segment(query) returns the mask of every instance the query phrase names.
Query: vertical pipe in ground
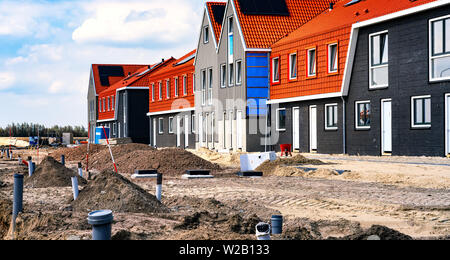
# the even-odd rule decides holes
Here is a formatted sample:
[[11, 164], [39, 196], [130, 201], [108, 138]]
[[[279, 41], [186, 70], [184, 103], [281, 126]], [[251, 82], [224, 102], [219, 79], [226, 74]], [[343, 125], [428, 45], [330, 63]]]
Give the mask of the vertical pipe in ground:
[[20, 174], [14, 174], [14, 182], [13, 201], [13, 217], [17, 217], [18, 213], [23, 211], [23, 182], [24, 176]]
[[78, 181], [77, 177], [76, 176], [71, 178], [72, 182], [73, 196], [75, 201], [77, 199], [79, 194]]
[[162, 194], [162, 187], [163, 175], [160, 173], [158, 173], [157, 176], [156, 194], [156, 196], [157, 200], [161, 202]]

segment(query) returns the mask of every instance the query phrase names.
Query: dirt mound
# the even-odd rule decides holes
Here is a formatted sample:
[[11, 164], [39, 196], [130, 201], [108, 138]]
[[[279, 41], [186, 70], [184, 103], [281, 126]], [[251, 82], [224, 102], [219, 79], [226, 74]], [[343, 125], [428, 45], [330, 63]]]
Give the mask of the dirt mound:
[[25, 184], [34, 188], [62, 187], [67, 187], [72, 185], [71, 178], [77, 176], [79, 185], [85, 185], [87, 182], [83, 178], [79, 177], [77, 173], [72, 170], [67, 168], [59, 162], [52, 157], [46, 157], [36, 169], [35, 173], [30, 177], [26, 177]]
[[343, 240], [366, 240], [371, 236], [377, 236], [382, 240], [413, 240], [413, 238], [407, 235], [401, 233], [397, 231], [384, 226], [375, 225], [370, 228], [366, 230], [341, 238]]
[[168, 209], [157, 200], [156, 197], [148, 193], [138, 186], [122, 176], [116, 174], [111, 171], [104, 171], [95, 177], [84, 189], [80, 191], [78, 199], [71, 203], [74, 210], [87, 212], [96, 210], [107, 209], [117, 212], [148, 213], [157, 213], [168, 212]]
[[[295, 166], [307, 164], [312, 165], [319, 165], [324, 164], [323, 162], [319, 160], [309, 159], [301, 155], [296, 155], [296, 156], [289, 158], [278, 158], [274, 161], [267, 161], [265, 162], [256, 169], [256, 171], [260, 171], [264, 173], [264, 175], [273, 175], [277, 172], [277, 168], [279, 171], [279, 166]], [[292, 169], [288, 169], [290, 173], [283, 172], [282, 174], [292, 176], [296, 175], [297, 176], [301, 176], [302, 172], [301, 170], [297, 171]]]
[[296, 227], [294, 228], [290, 228], [285, 231], [284, 231], [282, 236], [284, 240], [314, 240], [316, 239], [311, 233], [309, 230], [303, 227]]
[[[170, 176], [179, 176], [185, 173], [186, 170], [195, 169], [220, 170], [219, 166], [203, 159], [183, 149], [168, 149], [156, 150], [147, 146], [146, 147], [148, 148], [137, 150], [133, 148], [126, 152], [122, 152], [129, 147], [123, 146], [113, 148], [113, 152], [119, 172], [123, 173], [132, 174], [136, 170], [142, 170], [155, 169], [164, 174]], [[91, 168], [101, 171], [108, 169], [112, 169], [113, 165], [108, 151], [103, 151], [93, 156]], [[118, 149], [122, 149], [119, 152]]]
[[241, 234], [255, 234], [256, 232], [256, 225], [262, 221], [257, 215], [253, 215], [248, 218], [243, 218], [241, 215], [237, 214], [229, 218], [229, 219], [226, 224], [227, 225], [229, 230], [236, 233]]
[[9, 229], [11, 223], [12, 205], [12, 201], [0, 195], [0, 240], [6, 235]]
[[[85, 144], [80, 146], [72, 148], [62, 148], [55, 151], [50, 154], [51, 156], [55, 158], [60, 158], [62, 154], [63, 155], [65, 156], [66, 161], [74, 161], [78, 162], [85, 161], [87, 150], [87, 145]], [[102, 145], [94, 144], [90, 144], [90, 148], [89, 146], [91, 156], [100, 152], [107, 149], [107, 147]]]

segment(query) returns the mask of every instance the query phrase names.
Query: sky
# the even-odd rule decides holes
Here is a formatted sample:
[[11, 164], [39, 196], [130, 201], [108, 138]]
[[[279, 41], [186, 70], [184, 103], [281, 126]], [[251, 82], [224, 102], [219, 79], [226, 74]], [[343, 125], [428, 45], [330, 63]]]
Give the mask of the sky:
[[87, 126], [87, 93], [91, 64], [151, 64], [168, 57], [179, 57], [196, 48], [205, 0], [42, 0], [28, 1], [12, 0], [0, 0], [0, 128], [14, 122], [18, 123], [25, 122], [43, 124], [47, 126], [60, 125], [80, 125]]

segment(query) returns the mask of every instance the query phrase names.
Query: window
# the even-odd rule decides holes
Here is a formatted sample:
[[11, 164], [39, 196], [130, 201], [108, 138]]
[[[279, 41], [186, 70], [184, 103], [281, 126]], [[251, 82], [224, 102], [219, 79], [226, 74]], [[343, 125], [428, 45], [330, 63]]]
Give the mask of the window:
[[176, 77], [175, 79], [174, 77], [175, 91], [175, 97], [178, 97], [179, 93], [178, 81], [178, 77]]
[[192, 90], [193, 92], [191, 93], [195, 94], [196, 80], [194, 72], [192, 75], [193, 85]]
[[370, 101], [359, 101], [361, 102], [356, 102], [356, 128], [359, 129], [370, 129], [371, 117], [370, 119], [371, 113], [371, 108]]
[[212, 101], [213, 95], [213, 69], [211, 68], [209, 69], [208, 70], [209, 83], [208, 86], [208, 104], [211, 105], [212, 105], [213, 99]]
[[159, 82], [159, 100], [162, 100], [162, 82]]
[[228, 71], [229, 75], [228, 80], [229, 86], [233, 86], [234, 84], [234, 64], [232, 63], [230, 64], [229, 65], [229, 69]]
[[204, 71], [201, 71], [201, 86], [202, 90], [201, 88], [202, 94], [202, 105], [204, 106], [206, 103], [206, 87], [207, 81], [206, 83], [207, 79], [206, 70], [202, 70]]
[[107, 111], [110, 111], [110, 101], [111, 103], [110, 97], [107, 97]]
[[325, 116], [326, 120], [325, 127], [326, 130], [337, 130], [338, 128], [338, 104], [328, 104], [326, 105], [325, 106]]
[[430, 53], [430, 76], [431, 80], [435, 80], [450, 79], [450, 16], [445, 16], [447, 17], [435, 19], [430, 22], [430, 44], [431, 48]]
[[102, 112], [102, 101], [103, 100], [99, 99], [99, 112]]
[[169, 126], [168, 124], [169, 129], [169, 133], [172, 134], [174, 133], [173, 129], [174, 117], [169, 117]]
[[203, 29], [203, 40], [204, 44], [208, 43], [209, 41], [209, 27], [207, 26], [206, 25]]
[[152, 87], [152, 91], [151, 89], [152, 93], [152, 101], [155, 101], [155, 85], [153, 82]]
[[389, 72], [388, 59], [388, 31], [370, 35], [370, 88], [378, 88], [387, 87], [389, 82], [388, 79]]
[[202, 142], [205, 143], [207, 142], [207, 122], [208, 114], [206, 114], [206, 116], [201, 117], [202, 119]]
[[277, 57], [272, 59], [272, 82], [275, 83], [279, 82], [280, 78], [279, 63], [279, 57]]
[[289, 55], [289, 76], [290, 80], [296, 79], [297, 77], [297, 54], [295, 53]]
[[234, 47], [233, 43], [233, 33], [234, 35], [233, 28], [233, 17], [229, 17], [228, 20], [228, 44], [229, 54], [228, 52], [229, 59], [229, 63], [232, 63], [233, 61], [233, 51]]
[[188, 91], [187, 90], [187, 76], [183, 76], [183, 95], [184, 95], [186, 96]]
[[114, 136], [116, 135], [117, 129], [117, 124], [115, 123], [113, 123], [113, 127], [112, 131]]
[[236, 83], [237, 85], [241, 85], [242, 83], [242, 61], [237, 61], [236, 64]]
[[417, 97], [412, 97], [412, 112], [411, 110], [412, 116], [412, 127], [415, 128], [427, 128], [431, 127], [431, 96], [421, 96]]
[[194, 113], [191, 117], [191, 129], [192, 133], [195, 133], [196, 131], [196, 117]]
[[103, 112], [106, 112], [106, 100], [107, 99], [103, 98]]
[[338, 45], [337, 43], [333, 43], [333, 44], [328, 45], [328, 73], [337, 73], [338, 71]]
[[114, 112], [115, 108], [115, 96], [112, 96], [112, 109]]
[[221, 88], [225, 88], [226, 86], [226, 64], [222, 64], [221, 67], [221, 76], [220, 80], [221, 84]]
[[163, 118], [159, 118], [159, 134], [163, 134], [164, 132], [164, 120]]
[[171, 94], [170, 93], [170, 80], [166, 80], [166, 98], [169, 99], [170, 99]]
[[307, 76], [310, 77], [315, 77], [316, 75], [316, 50], [314, 47], [313, 49], [309, 49], [307, 52], [307, 63], [308, 61], [307, 68]]
[[279, 131], [285, 131], [286, 129], [286, 109], [277, 109], [277, 115], [276, 113], [277, 118], [276, 123], [276, 130]]

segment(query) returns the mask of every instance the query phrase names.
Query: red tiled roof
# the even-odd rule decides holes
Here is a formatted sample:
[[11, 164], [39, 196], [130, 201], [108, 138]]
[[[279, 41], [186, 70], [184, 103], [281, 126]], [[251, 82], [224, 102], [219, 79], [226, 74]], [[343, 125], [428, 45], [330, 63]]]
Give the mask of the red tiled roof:
[[213, 28], [214, 33], [216, 38], [216, 42], [220, 41], [219, 40], [220, 35], [223, 21], [216, 21], [213, 12], [213, 6], [226, 6], [226, 2], [207, 2], [206, 4], [208, 9], [209, 17], [210, 17]]
[[246, 15], [241, 12], [240, 6], [238, 0], [232, 0], [234, 3], [247, 47], [248, 48], [269, 48], [272, 44], [296, 29], [327, 9], [329, 8], [330, 2], [335, 2], [338, 0], [285, 0], [290, 14], [289, 16], [265, 15]]
[[124, 78], [122, 77], [109, 77], [109, 86], [102, 86], [100, 79], [99, 70], [99, 66], [119, 66], [123, 68], [125, 76], [129, 73], [133, 73], [140, 69], [144, 67], [146, 67], [146, 65], [134, 65], [114, 64], [93, 64], [92, 66], [92, 70], [93, 74], [95, 87], [97, 96], [99, 94], [111, 86], [120, 81]]

